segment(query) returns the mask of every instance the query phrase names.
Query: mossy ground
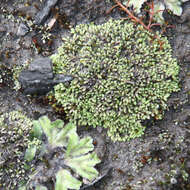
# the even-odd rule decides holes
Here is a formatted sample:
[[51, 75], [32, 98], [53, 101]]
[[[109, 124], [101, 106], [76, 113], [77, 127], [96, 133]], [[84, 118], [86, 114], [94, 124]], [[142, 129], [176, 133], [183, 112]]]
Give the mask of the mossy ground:
[[86, 125], [95, 127], [100, 126], [107, 128], [109, 137], [115, 141], [125, 141], [136, 137], [140, 137], [143, 133], [145, 128], [141, 123], [146, 120], [152, 117], [161, 118], [163, 112], [167, 107], [167, 100], [171, 93], [179, 90], [178, 83], [178, 77], [179, 67], [175, 58], [172, 57], [172, 50], [166, 38], [167, 37], [159, 37], [163, 44], [161, 48], [158, 39], [153, 39], [153, 35], [147, 31], [141, 26], [135, 26], [132, 22], [117, 20], [110, 20], [106, 23], [101, 25], [89, 24], [81, 24], [71, 31], [71, 35], [63, 39], [63, 45], [59, 48], [58, 53], [51, 57], [54, 65], [54, 69], [55, 73], [61, 73], [71, 75], [75, 78], [70, 84], [66, 85], [60, 84], [55, 87], [55, 98], [58, 104], [62, 105], [68, 117], [79, 125]]
[[0, 163], [1, 161], [0, 168], [0, 188], [6, 188], [11, 190], [12, 189], [18, 188], [19, 183], [21, 183], [28, 179], [26, 164], [24, 160], [24, 156], [26, 148], [28, 147], [28, 143], [30, 142], [29, 135], [31, 129], [32, 123], [30, 119], [25, 116], [25, 114], [19, 111], [11, 111], [13, 112], [1, 114], [0, 117], [0, 154]]
[[[189, 45], [190, 34], [186, 33], [184, 34], [180, 31], [175, 29], [178, 27], [174, 17], [171, 23], [173, 25], [177, 25], [177, 27], [169, 29], [166, 34], [170, 36], [172, 46], [174, 50], [173, 52], [181, 61], [181, 69], [180, 73], [181, 87], [181, 92], [172, 95], [169, 99], [170, 110], [164, 113], [163, 119], [159, 121], [147, 122], [148, 126], [143, 137], [139, 138], [123, 143], [112, 143], [103, 129], [103, 132], [100, 127], [96, 129], [82, 127], [78, 129], [83, 131], [83, 134], [92, 136], [95, 140], [96, 147], [100, 147], [105, 151], [101, 151], [102, 159], [102, 164], [98, 171], [104, 171], [104, 167], [112, 167], [111, 172], [97, 184], [90, 188], [90, 190], [153, 190], [190, 189], [189, 185], [190, 183], [189, 176], [186, 180], [186, 171], [190, 176], [190, 152], [189, 150], [190, 144], [189, 140], [190, 136], [190, 132], [189, 128], [190, 124], [189, 114], [190, 106], [190, 100], [188, 92], [190, 90], [189, 83], [190, 79], [189, 70], [189, 61], [183, 62], [183, 59], [188, 60], [190, 56]], [[45, 55], [44, 51], [39, 55], [30, 47], [32, 36], [39, 33], [34, 31], [21, 38], [16, 35], [17, 23], [7, 18], [8, 13], [3, 13], [2, 8], [8, 9], [12, 14], [16, 14], [22, 12], [27, 14], [30, 13], [32, 18], [39, 10], [34, 7], [32, 3], [36, 3], [41, 8], [39, 0], [26, 0], [17, 7], [12, 3], [7, 4], [2, 1], [0, 3], [2, 5], [0, 11], [1, 25], [7, 28], [5, 34], [0, 33], [0, 41], [7, 40], [1, 44], [1, 63], [10, 67], [15, 64], [20, 65], [30, 59]], [[46, 105], [42, 104], [41, 98], [32, 98], [24, 96], [21, 92], [13, 90], [9, 80], [0, 86], [0, 101], [1, 113], [10, 112], [19, 108], [26, 111], [28, 116], [37, 119], [44, 113], [52, 117], [53, 120], [61, 116], [56, 114]], [[101, 24], [111, 17], [107, 14], [103, 15], [99, 13], [110, 9], [113, 4], [102, 5], [105, 1], [73, 0], [59, 1], [58, 7], [61, 13], [72, 13], [72, 15], [67, 14], [67, 18], [77, 22], [74, 23], [84, 23], [94, 21]], [[61, 43], [61, 36], [68, 32], [62, 29], [58, 23], [52, 33], [57, 37], [52, 46], [54, 50], [51, 51], [52, 55]], [[120, 17], [120, 11], [114, 9], [111, 16], [116, 18]], [[95, 4], [102, 4], [98, 8], [99, 12], [92, 6], [87, 6], [92, 2]], [[4, 56], [4, 52], [8, 47], [10, 51], [10, 58]], [[82, 8], [76, 10], [75, 4]], [[100, 143], [100, 139], [106, 145], [102, 146]], [[6, 75], [0, 66], [0, 72]], [[25, 3], [29, 4], [26, 10]], [[0, 190], [8, 190], [1, 187]], [[121, 15], [127, 18], [127, 15]], [[20, 43], [20, 49], [17, 48]], [[95, 18], [98, 14], [99, 18]], [[189, 27], [184, 24], [187, 29]], [[18, 3], [20, 1], [13, 1]], [[82, 17], [79, 15], [85, 15]]]

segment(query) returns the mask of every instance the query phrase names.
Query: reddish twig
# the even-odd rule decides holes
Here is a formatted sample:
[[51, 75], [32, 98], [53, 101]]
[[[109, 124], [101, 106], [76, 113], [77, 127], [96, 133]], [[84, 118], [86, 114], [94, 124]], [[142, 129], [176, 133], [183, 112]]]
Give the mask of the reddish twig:
[[150, 28], [154, 26], [160, 26], [160, 24], [158, 23], [153, 23], [153, 19], [154, 15], [161, 11], [162, 10], [159, 10], [155, 12], [154, 7], [154, 2], [153, 1], [149, 3], [146, 4], [149, 6], [150, 10], [148, 11], [149, 15], [149, 23], [147, 27]]
[[107, 14], [108, 14], [115, 8], [119, 6], [117, 5], [115, 5], [109, 9], [106, 13]]
[[162, 31], [161, 34], [164, 34], [166, 31], [166, 29], [171, 28], [175, 28], [175, 25], [170, 25], [166, 22], [165, 21], [165, 26], [162, 27]]
[[142, 19], [140, 19], [133, 14], [128, 8], [128, 7], [130, 0], [128, 0], [127, 5], [125, 6], [118, 0], [114, 0], [116, 4], [117, 5], [115, 5], [107, 12], [111, 12], [115, 7], [120, 7], [121, 9], [122, 10], [127, 13], [129, 18], [135, 23], [138, 23], [142, 25], [145, 29], [154, 34], [154, 39], [157, 39], [160, 45], [160, 49], [162, 49], [163, 42], [161, 41], [160, 37], [153, 32], [151, 28], [154, 26], [159, 26], [161, 25], [157, 23], [153, 23], [153, 18], [155, 14], [161, 11], [162, 10], [159, 10], [155, 12], [154, 7], [154, 2], [152, 1], [151, 3], [147, 3], [150, 9], [148, 12], [149, 14], [149, 20], [147, 25], [144, 23]]
[[128, 0], [128, 2], [126, 6], [125, 6], [118, 0], [114, 0], [116, 4], [117, 5], [125, 12], [127, 13], [129, 17], [133, 22], [141, 24], [145, 29], [151, 32], [153, 31], [146, 25], [145, 25], [143, 21], [135, 16], [134, 15], [130, 10], [129, 12], [128, 5], [130, 0]]

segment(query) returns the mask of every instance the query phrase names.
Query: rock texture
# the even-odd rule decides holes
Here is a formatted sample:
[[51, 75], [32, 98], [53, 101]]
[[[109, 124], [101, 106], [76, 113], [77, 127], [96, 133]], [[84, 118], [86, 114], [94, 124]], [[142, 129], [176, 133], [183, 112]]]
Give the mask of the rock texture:
[[19, 76], [19, 81], [21, 84], [22, 89], [25, 94], [32, 94], [43, 95], [53, 89], [53, 86], [59, 83], [64, 83], [72, 80], [72, 76], [64, 75], [62, 74], [54, 75], [53, 72], [51, 60], [48, 58], [41, 58], [37, 59], [30, 64], [27, 70], [22, 71]]
[[47, 0], [45, 3], [45, 4], [42, 10], [36, 15], [35, 19], [35, 23], [38, 24], [38, 25], [44, 23], [47, 18], [50, 12], [51, 8], [53, 8], [56, 4], [58, 0]]

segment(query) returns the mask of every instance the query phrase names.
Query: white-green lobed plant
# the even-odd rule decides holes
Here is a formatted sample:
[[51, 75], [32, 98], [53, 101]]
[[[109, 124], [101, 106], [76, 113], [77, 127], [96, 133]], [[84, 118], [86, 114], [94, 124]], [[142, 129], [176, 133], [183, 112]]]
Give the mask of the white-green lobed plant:
[[[92, 142], [94, 140], [90, 137], [85, 137], [80, 139], [76, 131], [76, 125], [69, 123], [65, 126], [62, 120], [57, 120], [53, 122], [50, 121], [47, 116], [44, 116], [33, 122], [33, 128], [32, 133], [33, 137], [42, 140], [41, 151], [39, 159], [41, 159], [44, 164], [37, 167], [33, 174], [31, 175], [30, 179], [24, 187], [20, 187], [20, 190], [32, 189], [45, 190], [50, 189], [43, 185], [46, 182], [50, 180], [55, 181], [54, 186], [55, 190], [80, 189], [82, 182], [78, 177], [88, 180], [89, 182], [92, 181], [98, 177], [98, 171], [93, 167], [100, 162], [95, 152], [93, 152], [94, 146]], [[36, 146], [34, 142], [32, 147], [30, 145], [25, 154], [25, 159], [30, 162], [34, 159], [36, 155], [36, 151], [40, 147], [38, 145]], [[43, 135], [47, 138], [43, 140]]]
[[[157, 20], [157, 22], [162, 23], [164, 22], [163, 13], [164, 10], [167, 9], [173, 12], [173, 14], [178, 15], [176, 16], [181, 16], [182, 12], [183, 11], [181, 6], [183, 2], [187, 2], [189, 0], [154, 0], [154, 8], [155, 12], [158, 11], [156, 15], [155, 13], [155, 20]], [[137, 14], [141, 12], [141, 6], [142, 8], [143, 4], [147, 2], [147, 0], [129, 0], [129, 6], [133, 6], [135, 13], [137, 13]], [[124, 0], [123, 4], [127, 6], [128, 0]]]

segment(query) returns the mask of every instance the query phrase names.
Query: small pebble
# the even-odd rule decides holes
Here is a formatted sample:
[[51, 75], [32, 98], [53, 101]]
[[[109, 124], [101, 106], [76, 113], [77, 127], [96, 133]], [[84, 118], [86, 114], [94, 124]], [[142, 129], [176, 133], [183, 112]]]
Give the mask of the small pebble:
[[17, 35], [20, 36], [25, 36], [29, 31], [29, 29], [25, 24], [21, 23], [18, 28]]

